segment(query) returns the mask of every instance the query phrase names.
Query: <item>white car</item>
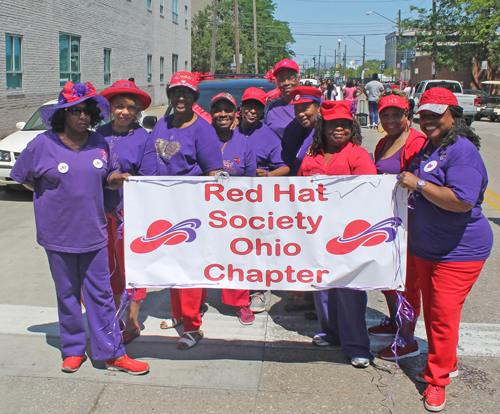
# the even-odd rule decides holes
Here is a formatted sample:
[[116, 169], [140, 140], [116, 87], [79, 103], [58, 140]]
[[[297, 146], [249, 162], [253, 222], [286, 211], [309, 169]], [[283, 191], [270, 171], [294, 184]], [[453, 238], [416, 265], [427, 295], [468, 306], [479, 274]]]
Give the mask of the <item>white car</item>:
[[[43, 124], [40, 118], [40, 112], [42, 108], [54, 106], [58, 101], [52, 100], [42, 105], [31, 117], [27, 122], [20, 122], [16, 123], [16, 128], [20, 130], [9, 135], [0, 141], [0, 186], [8, 186], [5, 188], [15, 189], [19, 188], [19, 183], [10, 178], [10, 174], [15, 161], [20, 154], [26, 147], [31, 140], [41, 133], [45, 132], [47, 129]], [[141, 126], [146, 114], [142, 110], [140, 122]], [[103, 123], [109, 122], [104, 120]], [[150, 132], [149, 128], [146, 129]]]
[[40, 118], [40, 112], [42, 108], [50, 107], [57, 103], [57, 100], [52, 100], [40, 106], [27, 122], [19, 122], [15, 125], [19, 130], [9, 135], [0, 141], [0, 186], [14, 186], [10, 188], [15, 188], [20, 185], [9, 177], [15, 161], [20, 154], [26, 147], [28, 143], [41, 133], [47, 130]]

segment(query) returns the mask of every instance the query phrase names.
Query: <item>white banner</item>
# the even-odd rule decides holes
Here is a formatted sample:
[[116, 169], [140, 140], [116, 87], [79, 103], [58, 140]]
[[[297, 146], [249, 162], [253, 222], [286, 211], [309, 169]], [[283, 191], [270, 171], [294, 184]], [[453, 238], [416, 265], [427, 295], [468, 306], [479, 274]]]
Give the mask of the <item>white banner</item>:
[[397, 187], [395, 175], [368, 176], [248, 178], [232, 177], [219, 181], [212, 177], [135, 177], [124, 186], [124, 224], [126, 275], [129, 286], [142, 287], [162, 286], [226, 288], [260, 290], [295, 290], [302, 291], [341, 286], [364, 289], [401, 288], [405, 281], [407, 216], [405, 203], [406, 191]]

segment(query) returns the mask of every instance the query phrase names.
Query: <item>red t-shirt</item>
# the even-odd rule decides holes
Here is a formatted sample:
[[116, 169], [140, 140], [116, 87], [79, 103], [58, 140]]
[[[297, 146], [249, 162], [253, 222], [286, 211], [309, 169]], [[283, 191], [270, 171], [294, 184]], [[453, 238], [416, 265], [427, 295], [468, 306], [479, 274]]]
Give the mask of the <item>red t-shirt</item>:
[[314, 156], [306, 155], [301, 165], [298, 176], [311, 176], [315, 174], [328, 175], [376, 175], [377, 171], [374, 163], [369, 153], [363, 148], [348, 142], [342, 148], [332, 155], [327, 165], [325, 165], [325, 155], [323, 149], [318, 155]]

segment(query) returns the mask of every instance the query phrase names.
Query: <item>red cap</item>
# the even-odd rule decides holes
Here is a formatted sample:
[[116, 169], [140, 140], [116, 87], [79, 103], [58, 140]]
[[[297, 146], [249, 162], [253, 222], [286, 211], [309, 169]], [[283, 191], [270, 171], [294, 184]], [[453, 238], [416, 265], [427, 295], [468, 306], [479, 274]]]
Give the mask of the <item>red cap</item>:
[[295, 70], [298, 74], [300, 71], [298, 64], [294, 61], [289, 59], [284, 59], [277, 63], [273, 71], [273, 74], [276, 78], [278, 71], [279, 71], [283, 69], [290, 69]]
[[308, 86], [301, 86], [294, 88], [290, 91], [290, 95], [292, 99], [290, 104], [294, 105], [295, 104], [315, 102], [320, 103], [322, 96], [321, 90], [314, 87]]
[[260, 102], [265, 106], [266, 104], [267, 99], [266, 92], [259, 88], [254, 87], [250, 87], [245, 90], [241, 100], [242, 105], [244, 101], [249, 100], [256, 100]]
[[339, 101], [330, 101], [324, 100], [321, 105], [321, 114], [323, 118], [327, 121], [337, 119], [346, 119], [353, 120], [353, 117], [351, 113], [351, 102], [347, 100]]
[[134, 82], [127, 80], [120, 80], [113, 83], [112, 86], [102, 91], [100, 94], [102, 96], [109, 100], [114, 96], [120, 94], [130, 94], [134, 95], [138, 97], [142, 104], [142, 110], [146, 109], [150, 106], [151, 102], [151, 97], [145, 92], [141, 90], [136, 86]]
[[447, 110], [450, 105], [458, 106], [458, 101], [455, 95], [449, 90], [445, 88], [439, 87], [434, 87], [424, 92], [421, 97], [418, 109], [415, 113], [418, 113], [425, 110], [439, 114], [443, 114]]
[[171, 81], [168, 87], [169, 90], [175, 87], [184, 86], [196, 91], [198, 90], [197, 87], [198, 82], [197, 81], [192, 73], [185, 71], [181, 71], [173, 74]]
[[382, 110], [388, 107], [395, 107], [403, 109], [409, 109], [409, 102], [404, 98], [400, 96], [396, 95], [387, 95], [383, 97], [378, 101], [378, 113], [381, 113]]
[[235, 98], [230, 94], [225, 92], [222, 92], [213, 97], [213, 98], [210, 104], [210, 108], [211, 107], [218, 101], [222, 100], [226, 100], [228, 101], [236, 107], [237, 106]]

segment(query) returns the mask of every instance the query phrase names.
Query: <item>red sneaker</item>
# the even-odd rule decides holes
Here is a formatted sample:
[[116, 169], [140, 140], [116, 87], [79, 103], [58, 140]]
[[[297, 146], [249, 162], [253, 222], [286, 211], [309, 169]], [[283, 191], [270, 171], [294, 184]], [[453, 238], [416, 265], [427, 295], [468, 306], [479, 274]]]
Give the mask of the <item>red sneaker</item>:
[[83, 356], [76, 356], [66, 357], [63, 362], [62, 365], [62, 371], [64, 372], [73, 373], [71, 372], [76, 372], [87, 358], [88, 357], [84, 354]]
[[423, 394], [424, 398], [424, 406], [428, 411], [437, 412], [441, 411], [445, 406], [446, 401], [445, 392], [445, 387], [429, 384], [426, 390]]
[[255, 320], [255, 316], [253, 312], [251, 310], [249, 306], [237, 306], [236, 308], [236, 312], [238, 316], [240, 323], [244, 325], [249, 325], [253, 324]]
[[[406, 343], [404, 339], [400, 337], [397, 342], [396, 346], [396, 350], [397, 358], [399, 359], [416, 356], [420, 354], [419, 346], [416, 340], [413, 346]], [[392, 347], [392, 343], [391, 345], [383, 349], [378, 352], [378, 356], [383, 359], [392, 361], [396, 360], [396, 355], [395, 357]]]
[[397, 326], [392, 324], [389, 317], [385, 316], [381, 321], [379, 325], [373, 326], [369, 328], [368, 329], [369, 334], [376, 336], [392, 336], [396, 335], [398, 328]]
[[106, 363], [106, 368], [109, 370], [119, 371], [123, 371], [128, 373], [132, 375], [141, 375], [146, 373], [150, 370], [149, 364], [132, 359], [126, 355], [124, 355], [124, 358], [119, 361], [114, 358], [109, 359]]

